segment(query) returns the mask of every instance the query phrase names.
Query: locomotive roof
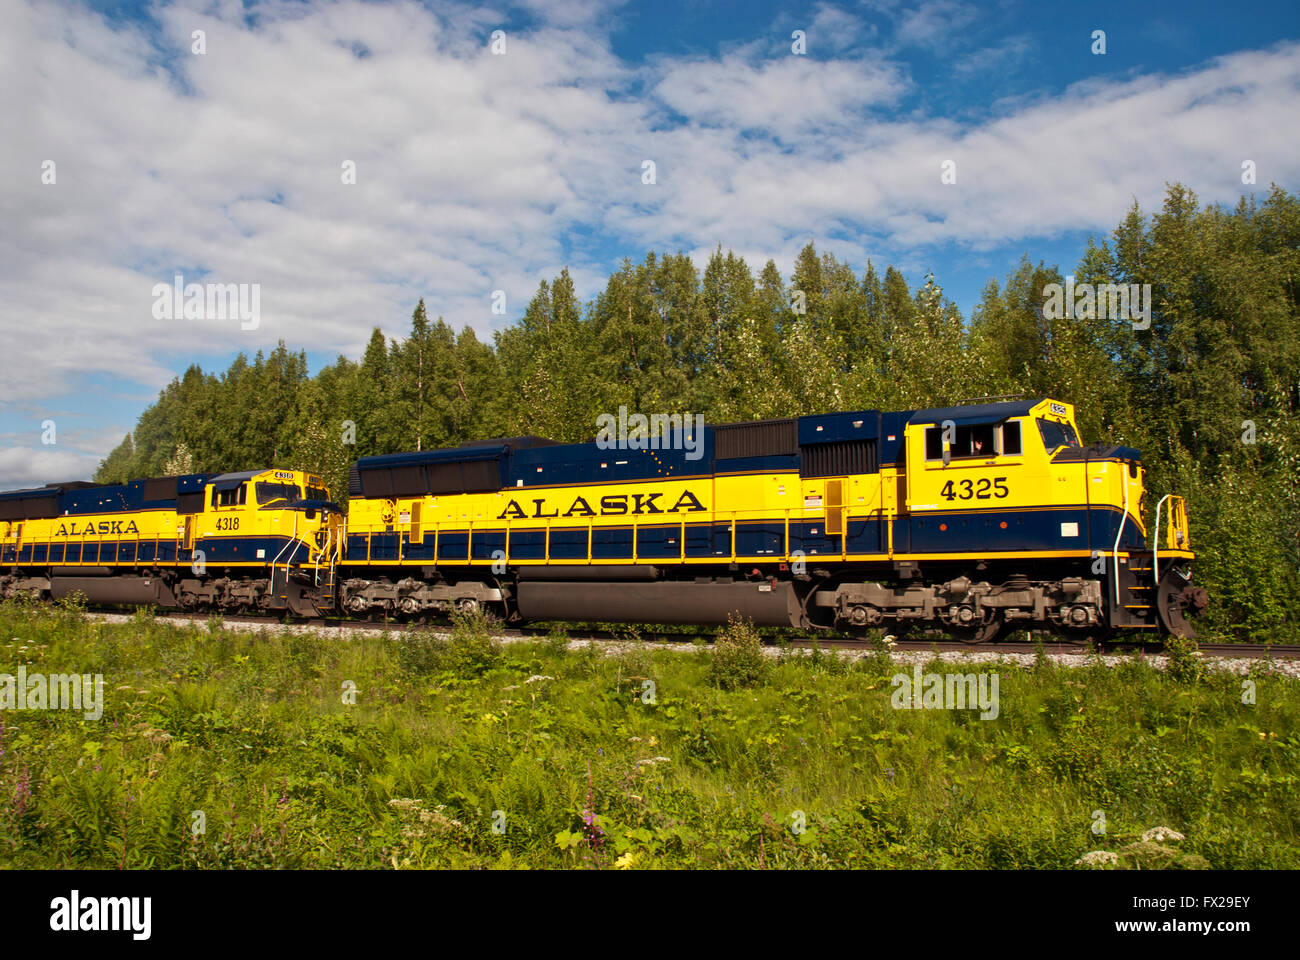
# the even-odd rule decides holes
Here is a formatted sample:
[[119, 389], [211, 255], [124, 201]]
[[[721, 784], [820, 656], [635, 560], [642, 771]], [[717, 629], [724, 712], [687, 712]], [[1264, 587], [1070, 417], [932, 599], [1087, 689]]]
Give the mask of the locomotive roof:
[[445, 462], [464, 462], [499, 458], [509, 448], [507, 444], [498, 441], [494, 443], [485, 443], [480, 446], [445, 448], [416, 452], [411, 452], [372, 456], [359, 458], [356, 462], [358, 469], [369, 469], [398, 466], [411, 466], [430, 463]]
[[1041, 400], [1022, 400], [1016, 401], [936, 408], [914, 411], [907, 422], [912, 423], [939, 423], [945, 420], [951, 420], [957, 424], [994, 423], [1016, 416], [1027, 415]]

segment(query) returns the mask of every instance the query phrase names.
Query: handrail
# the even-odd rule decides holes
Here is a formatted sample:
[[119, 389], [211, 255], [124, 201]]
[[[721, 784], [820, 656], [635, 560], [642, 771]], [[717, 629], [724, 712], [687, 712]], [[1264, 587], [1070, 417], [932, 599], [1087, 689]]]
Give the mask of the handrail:
[[1121, 470], [1121, 482], [1124, 496], [1123, 509], [1113, 550], [1113, 576], [1115, 588], [1115, 602], [1117, 609], [1120, 604], [1119, 570], [1119, 547], [1128, 514], [1129, 503], [1128, 478], [1126, 472]]
[[[334, 530], [327, 522], [326, 527], [327, 537], [325, 543], [317, 553], [316, 561], [314, 567], [314, 585], [320, 586], [320, 565], [322, 556], [327, 556], [332, 543]], [[332, 574], [333, 563], [331, 563], [327, 565]]]
[[[297, 513], [294, 511], [294, 525], [293, 534], [290, 538], [277, 554], [270, 564], [270, 578], [269, 589], [273, 591], [274, 587], [274, 576], [276, 564], [289, 546], [298, 542], [296, 533], [297, 521]], [[290, 563], [286, 561], [286, 587], [288, 580]]]
[[[1163, 504], [1172, 497], [1172, 494], [1167, 494], [1158, 501], [1155, 517], [1153, 536], [1153, 582], [1158, 585], [1159, 583], [1158, 560], [1160, 525], [1161, 515]], [[1171, 515], [1173, 508], [1171, 504]]]

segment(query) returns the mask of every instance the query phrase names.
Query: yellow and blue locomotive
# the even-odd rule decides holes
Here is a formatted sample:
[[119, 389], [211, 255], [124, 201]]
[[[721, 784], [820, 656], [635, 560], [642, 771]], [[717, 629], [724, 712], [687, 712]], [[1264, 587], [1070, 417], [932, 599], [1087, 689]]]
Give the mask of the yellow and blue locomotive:
[[218, 475], [200, 474], [133, 481], [119, 486], [76, 482], [0, 494], [0, 595], [59, 599], [79, 592], [90, 602], [236, 611], [285, 611], [312, 617], [329, 608], [333, 593], [333, 570], [342, 546], [343, 515], [318, 477], [294, 470], [263, 470]]
[[698, 437], [685, 426], [618, 444], [559, 444], [531, 437], [467, 444], [458, 448], [363, 458], [354, 466], [337, 602], [351, 613], [419, 615], [482, 605], [513, 621], [559, 620], [719, 623], [736, 614], [764, 624], [845, 631], [935, 629], [974, 642], [1014, 629], [1044, 630], [1075, 639], [1103, 637], [1121, 628], [1190, 636], [1186, 613], [1203, 609], [1205, 593], [1190, 582], [1192, 555], [1184, 503], [1174, 495], [1161, 500], [1150, 536], [1144, 524], [1141, 456], [1131, 448], [1080, 443], [1072, 405], [1046, 399], [899, 412], [864, 411], [705, 427]]

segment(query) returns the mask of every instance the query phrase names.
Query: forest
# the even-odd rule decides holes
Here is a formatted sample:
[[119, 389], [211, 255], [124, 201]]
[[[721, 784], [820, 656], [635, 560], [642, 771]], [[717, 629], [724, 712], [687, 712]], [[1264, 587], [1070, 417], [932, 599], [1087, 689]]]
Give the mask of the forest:
[[[341, 356], [312, 376], [304, 353], [281, 344], [268, 355], [240, 356], [220, 375], [192, 366], [167, 386], [96, 472], [100, 483], [180, 473], [287, 466], [320, 472], [342, 500], [349, 464], [360, 456], [454, 445], [470, 440], [531, 434], [574, 443], [595, 436], [597, 417], [626, 405], [631, 412], [700, 413], [711, 423], [858, 409], [905, 410], [988, 396], [1048, 396], [1075, 404], [1084, 443], [1103, 440], [1141, 449], [1147, 471], [1148, 512], [1166, 491], [1187, 497], [1199, 581], [1209, 590], [1211, 606], [1201, 630], [1226, 639], [1295, 642], [1300, 597], [1300, 197], [1274, 185], [1264, 200], [1244, 197], [1231, 209], [1202, 203], [1186, 186], [1172, 184], [1158, 212], [1144, 212], [1135, 201], [1110, 237], [1090, 238], [1078, 264], [1066, 272], [1025, 255], [1008, 277], [989, 280], [971, 316], [964, 318], [932, 275], [914, 291], [895, 267], [855, 266], [807, 244], [787, 281], [770, 259], [757, 273], [743, 258], [717, 248], [701, 271], [688, 255], [648, 253], [639, 264], [627, 259], [591, 302], [579, 303], [568, 269], [538, 288], [521, 320], [484, 343], [473, 331], [430, 320], [422, 298], [403, 338], [375, 328], [360, 361]], [[1076, 284], [1150, 284], [1150, 323], [1142, 330], [1126, 319], [1087, 319], [1044, 308], [1049, 284], [1065, 284], [1068, 272]]]

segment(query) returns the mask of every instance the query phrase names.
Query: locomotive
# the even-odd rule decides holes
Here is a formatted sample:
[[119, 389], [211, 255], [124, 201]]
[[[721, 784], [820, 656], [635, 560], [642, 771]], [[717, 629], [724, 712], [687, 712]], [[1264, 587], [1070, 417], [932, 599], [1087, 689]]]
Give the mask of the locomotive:
[[[718, 624], [740, 616], [757, 624], [848, 633], [936, 630], [973, 643], [1015, 630], [1050, 632], [1070, 640], [1101, 639], [1121, 630], [1194, 637], [1187, 615], [1204, 610], [1206, 593], [1191, 581], [1193, 554], [1183, 498], [1162, 497], [1148, 534], [1140, 453], [1128, 447], [1080, 442], [1072, 405], [1046, 398], [897, 412], [859, 411], [700, 427], [686, 424], [621, 442], [564, 444], [536, 437], [478, 441], [452, 448], [360, 458], [351, 468], [346, 516], [315, 477], [290, 470], [139, 481], [121, 488], [66, 485], [0, 495], [0, 592], [60, 596], [79, 589], [91, 600], [214, 609], [282, 610], [296, 615], [422, 618], [482, 608], [513, 624], [546, 620]], [[141, 520], [132, 534], [111, 525], [153, 512], [153, 548]], [[278, 482], [295, 489], [265, 502], [258, 487]], [[50, 513], [18, 521], [16, 510]], [[79, 513], [92, 527], [67, 527]]]
[[319, 615], [318, 594], [333, 590], [329, 575], [343, 535], [344, 516], [318, 476], [294, 470], [266, 470], [216, 475], [199, 474], [131, 481], [121, 485], [99, 485], [81, 481], [0, 494], [0, 568], [0, 596], [59, 599], [79, 593], [90, 603], [142, 605], [199, 610], [284, 611], [303, 616]]

